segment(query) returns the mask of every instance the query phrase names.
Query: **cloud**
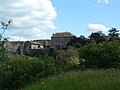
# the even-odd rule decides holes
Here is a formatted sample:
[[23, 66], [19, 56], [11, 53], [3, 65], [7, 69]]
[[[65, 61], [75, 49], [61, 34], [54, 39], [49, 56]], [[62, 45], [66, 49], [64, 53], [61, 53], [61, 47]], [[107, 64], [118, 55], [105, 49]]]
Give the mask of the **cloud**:
[[36, 39], [47, 38], [51, 37], [46, 33], [49, 30], [55, 29], [56, 27], [54, 23], [54, 21], [57, 16], [56, 12], [50, 0], [19, 0], [0, 0], [0, 21], [6, 21], [12, 18], [13, 22], [9, 28], [10, 30], [6, 31], [9, 33], [9, 38], [10, 36], [11, 40], [25, 40]]
[[102, 24], [98, 24], [90, 23], [88, 25], [88, 30], [93, 31], [101, 31], [106, 32], [110, 29], [109, 28]]
[[103, 4], [109, 4], [110, 0], [98, 0], [98, 2], [96, 3]]
[[97, 6], [104, 7], [104, 6], [109, 4], [111, 0], [99, 0], [96, 2], [98, 3], [94, 5]]

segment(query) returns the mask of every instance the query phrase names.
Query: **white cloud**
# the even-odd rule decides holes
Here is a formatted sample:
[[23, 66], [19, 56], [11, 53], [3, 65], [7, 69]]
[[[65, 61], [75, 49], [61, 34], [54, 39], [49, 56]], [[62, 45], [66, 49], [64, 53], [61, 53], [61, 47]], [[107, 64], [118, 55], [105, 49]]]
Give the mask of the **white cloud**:
[[98, 0], [98, 3], [103, 4], [107, 4], [111, 1], [109, 0]]
[[93, 31], [101, 31], [106, 32], [110, 29], [109, 28], [102, 24], [98, 24], [90, 23], [88, 25], [88, 30]]
[[104, 6], [109, 4], [111, 0], [99, 0], [96, 2], [98, 3], [94, 5], [97, 6], [104, 7]]
[[0, 21], [2, 21], [12, 19], [13, 21], [12, 26], [11, 24], [10, 30], [6, 31], [8, 32], [10, 36], [9, 37], [13, 40], [27, 40], [34, 39], [49, 38], [49, 35], [46, 34], [47, 30], [51, 30], [56, 28], [55, 24], [54, 26], [54, 21], [57, 15], [55, 10], [50, 0], [0, 0]]

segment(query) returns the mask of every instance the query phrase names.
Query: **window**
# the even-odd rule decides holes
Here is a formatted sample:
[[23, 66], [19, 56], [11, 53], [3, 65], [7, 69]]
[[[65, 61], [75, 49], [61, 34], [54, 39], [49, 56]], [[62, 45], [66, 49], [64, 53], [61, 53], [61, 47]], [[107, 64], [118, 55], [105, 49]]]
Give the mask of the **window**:
[[57, 45], [54, 46], [57, 48]]
[[40, 45], [38, 45], [38, 48], [40, 48]]
[[31, 46], [29, 46], [29, 49], [31, 49]]

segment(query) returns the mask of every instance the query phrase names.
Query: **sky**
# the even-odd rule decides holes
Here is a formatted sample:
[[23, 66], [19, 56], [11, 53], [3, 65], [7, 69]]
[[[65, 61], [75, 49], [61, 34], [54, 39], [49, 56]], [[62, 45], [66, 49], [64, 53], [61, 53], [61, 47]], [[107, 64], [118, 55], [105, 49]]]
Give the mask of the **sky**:
[[[93, 32], [99, 31], [103, 31], [103, 33], [107, 34], [109, 29], [113, 27], [118, 28], [116, 29], [120, 30], [120, 9], [119, 11], [120, 5], [119, 6], [120, 0], [0, 0], [0, 21], [7, 23], [8, 20], [12, 19], [13, 22], [11, 24], [5, 32], [3, 37], [9, 37], [12, 41], [16, 40], [17, 41], [31, 40], [38, 39], [50, 39], [50, 38], [53, 33], [60, 32], [70, 32], [79, 37], [81, 35], [88, 36]], [[4, 30], [0, 29], [0, 33], [4, 32], [2, 31]]]

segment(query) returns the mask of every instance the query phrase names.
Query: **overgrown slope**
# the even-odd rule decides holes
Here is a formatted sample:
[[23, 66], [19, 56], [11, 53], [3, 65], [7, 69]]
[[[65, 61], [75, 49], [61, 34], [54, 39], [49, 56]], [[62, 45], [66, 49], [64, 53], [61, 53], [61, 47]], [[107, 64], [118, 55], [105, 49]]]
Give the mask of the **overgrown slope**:
[[114, 70], [115, 69], [111, 70], [90, 70], [84, 71], [72, 72], [65, 74], [64, 74], [54, 77], [49, 78], [45, 80], [38, 82], [23, 89], [21, 90], [120, 90], [120, 71], [118, 70]]

